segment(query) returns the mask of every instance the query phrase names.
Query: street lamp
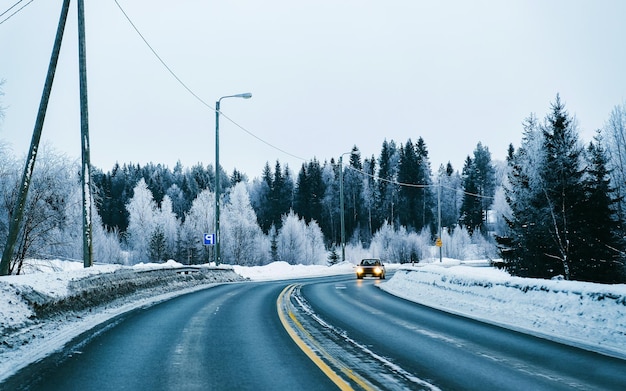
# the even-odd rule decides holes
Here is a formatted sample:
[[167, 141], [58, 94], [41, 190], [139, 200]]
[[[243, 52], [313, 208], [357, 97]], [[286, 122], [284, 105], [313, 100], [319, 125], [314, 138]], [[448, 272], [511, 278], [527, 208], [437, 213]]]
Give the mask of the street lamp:
[[342, 262], [345, 262], [345, 229], [344, 206], [344, 201], [343, 178], [343, 156], [351, 153], [352, 152], [347, 152], [340, 155], [339, 159], [340, 173], [340, 216], [341, 232], [341, 236]]
[[220, 264], [220, 216], [219, 201], [220, 197], [219, 164], [219, 126], [220, 104], [222, 99], [229, 98], [239, 98], [248, 99], [252, 97], [252, 93], [243, 93], [234, 95], [224, 96], [218, 99], [215, 106], [216, 120], [215, 143], [216, 144], [215, 151], [216, 155], [215, 160], [215, 251], [215, 260], [216, 266]]

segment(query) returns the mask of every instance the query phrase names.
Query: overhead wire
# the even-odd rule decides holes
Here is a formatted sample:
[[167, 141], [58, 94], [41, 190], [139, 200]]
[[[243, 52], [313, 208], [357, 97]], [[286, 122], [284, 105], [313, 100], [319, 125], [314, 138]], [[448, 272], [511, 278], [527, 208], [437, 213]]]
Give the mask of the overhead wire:
[[[209, 104], [193, 91], [168, 65], [147, 40], [134, 23], [117, 0], [113, 0], [126, 19], [144, 43], [158, 60], [176, 81], [197, 100], [206, 107], [215, 112], [216, 108]], [[300, 160], [305, 161], [308, 160], [291, 153], [266, 141], [247, 129], [225, 114], [220, 109], [220, 115], [249, 135], [270, 147], [287, 155]], [[425, 185], [405, 183], [400, 182], [383, 178], [370, 174], [351, 166], [347, 165], [348, 168], [362, 174], [373, 178], [373, 179], [405, 187], [421, 188], [432, 187], [436, 187], [441, 185]], [[483, 198], [493, 198], [493, 197], [462, 191], [463, 194]], [[459, 189], [448, 188], [455, 191]]]
[[[0, 25], [7, 21], [8, 20], [21, 11], [27, 6], [33, 2], [35, 0], [30, 0], [30, 1], [21, 7], [4, 19], [0, 21]], [[19, 1], [10, 7], [1, 14], [0, 13], [0, 18], [1, 18], [22, 2], [25, 0], [19, 0]]]
[[[197, 94], [185, 83], [182, 80], [168, 65], [150, 44], [131, 19], [117, 0], [113, 0], [126, 19], [152, 53], [178, 83], [197, 100], [203, 105], [215, 113], [216, 108], [209, 104]], [[245, 127], [238, 123], [220, 110], [220, 115], [244, 132], [270, 147], [284, 154], [303, 161], [306, 161], [306, 159], [291, 153], [263, 139], [247, 129]]]
[[406, 183], [379, 177], [379, 176], [368, 173], [350, 165], [346, 165], [347, 168], [360, 174], [371, 178], [375, 180], [392, 184], [397, 185], [402, 187], [423, 188], [435, 188], [440, 187], [446, 189], [455, 191], [459, 191], [466, 195], [475, 197], [480, 198], [493, 199], [495, 198], [491, 196], [487, 196], [475, 193], [472, 193], [447, 186], [445, 186], [438, 184], [418, 184]]

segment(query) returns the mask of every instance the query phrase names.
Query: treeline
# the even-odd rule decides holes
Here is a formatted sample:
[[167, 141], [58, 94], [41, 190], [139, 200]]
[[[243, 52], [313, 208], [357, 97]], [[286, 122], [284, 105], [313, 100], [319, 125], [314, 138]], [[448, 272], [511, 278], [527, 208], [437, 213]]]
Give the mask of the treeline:
[[[387, 222], [397, 228], [401, 226], [412, 232], [427, 231], [437, 236], [439, 201], [442, 205], [441, 225], [451, 229], [459, 223], [472, 232], [476, 229], [486, 232], [486, 215], [498, 185], [489, 150], [479, 143], [472, 157], [467, 157], [462, 176], [449, 165], [440, 168], [434, 180], [425, 142], [421, 137], [415, 144], [411, 140], [399, 145], [392, 141], [383, 141], [380, 156], [362, 159], [358, 147], [354, 147], [343, 167], [334, 159], [321, 163], [316, 159], [303, 163], [295, 177], [288, 166], [282, 166], [278, 160], [272, 168], [267, 162], [261, 177], [251, 181], [242, 173], [235, 171], [231, 175], [221, 172], [224, 188], [219, 191], [228, 198], [230, 189], [238, 183], [245, 182], [256, 217], [256, 222], [265, 234], [281, 228], [283, 216], [292, 211], [308, 223], [313, 221], [320, 226], [327, 248], [339, 244], [341, 239], [340, 196], [343, 191], [346, 238], [351, 241], [369, 245], [374, 234]], [[107, 230], [126, 234], [130, 218], [127, 206], [134, 195], [134, 188], [140, 180], [144, 181], [158, 208], [166, 195], [171, 202], [176, 218], [183, 222], [194, 201], [203, 190], [215, 191], [215, 167], [198, 165], [187, 169], [178, 164], [171, 170], [161, 165], [148, 164], [144, 166], [125, 164], [105, 173], [96, 169], [93, 182], [96, 189], [97, 209]]]
[[[415, 262], [430, 256], [436, 237], [443, 237], [443, 255], [458, 258], [468, 257], [503, 258], [502, 266], [515, 275], [544, 278], [556, 277], [601, 282], [624, 282], [624, 223], [626, 215], [626, 108], [617, 106], [602, 132], [586, 147], [581, 143], [575, 121], [558, 97], [542, 122], [532, 115], [526, 120], [520, 149], [509, 148], [507, 162], [493, 162], [488, 148], [479, 142], [458, 171], [449, 163], [432, 170], [427, 145], [422, 137], [402, 143], [384, 139], [378, 156], [362, 157], [357, 146], [340, 158], [320, 162], [315, 158], [302, 164], [295, 173], [279, 161], [266, 164], [259, 178], [249, 179], [244, 173], [220, 171], [223, 257], [225, 263], [258, 265], [280, 260], [291, 263], [321, 263], [337, 261], [341, 239], [341, 200], [344, 205], [345, 237], [352, 257], [379, 256], [391, 262]], [[135, 164], [116, 165], [109, 172], [93, 168], [94, 218], [94, 250], [96, 261], [130, 263], [176, 259], [185, 263], [202, 263], [213, 259], [213, 248], [202, 245], [202, 233], [214, 233], [215, 205], [215, 167], [198, 164], [189, 168], [178, 164], [173, 168], [151, 163], [143, 166]], [[78, 164], [54, 153], [40, 153], [31, 187], [26, 213], [11, 272], [19, 272], [26, 257], [81, 257], [80, 172]], [[0, 238], [5, 238], [24, 162], [15, 161], [0, 144], [0, 201], [3, 206], [0, 218]]]

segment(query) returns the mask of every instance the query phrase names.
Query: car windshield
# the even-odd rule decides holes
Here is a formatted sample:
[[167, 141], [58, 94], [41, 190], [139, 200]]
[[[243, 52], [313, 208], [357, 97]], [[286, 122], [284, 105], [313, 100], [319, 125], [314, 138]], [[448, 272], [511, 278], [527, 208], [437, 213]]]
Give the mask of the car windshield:
[[376, 260], [363, 260], [362, 263], [362, 265], [367, 266], [374, 266], [378, 265], [378, 261]]

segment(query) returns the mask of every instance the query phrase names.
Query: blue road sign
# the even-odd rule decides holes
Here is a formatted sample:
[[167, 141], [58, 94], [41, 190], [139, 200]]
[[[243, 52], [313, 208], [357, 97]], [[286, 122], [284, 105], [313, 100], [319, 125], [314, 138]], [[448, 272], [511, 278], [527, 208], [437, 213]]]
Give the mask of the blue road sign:
[[203, 234], [203, 239], [204, 245], [214, 245], [215, 243], [215, 234]]

